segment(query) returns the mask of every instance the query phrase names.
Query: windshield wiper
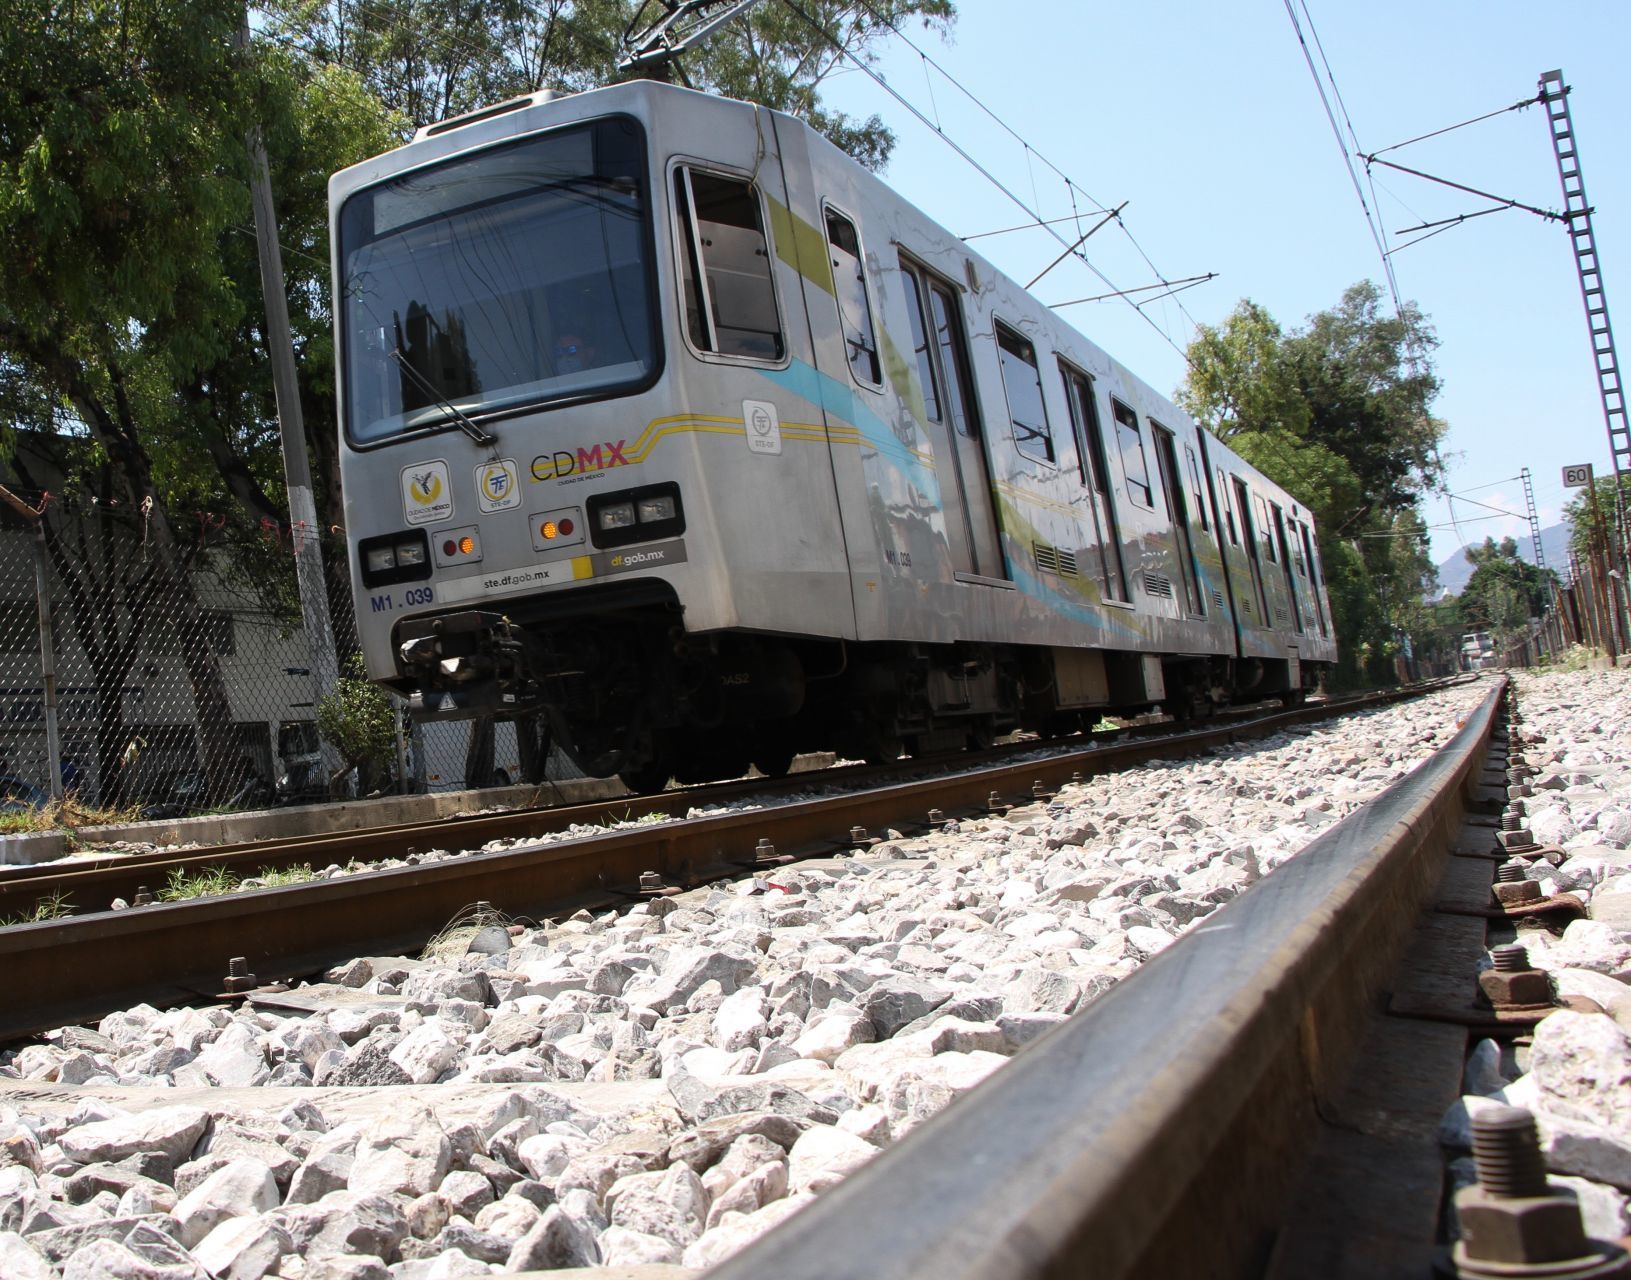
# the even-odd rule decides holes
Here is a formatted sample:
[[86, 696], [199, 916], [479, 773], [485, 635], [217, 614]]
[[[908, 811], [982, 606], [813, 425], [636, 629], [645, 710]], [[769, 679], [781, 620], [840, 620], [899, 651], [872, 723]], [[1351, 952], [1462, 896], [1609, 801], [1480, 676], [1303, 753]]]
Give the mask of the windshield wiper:
[[403, 372], [407, 374], [421, 390], [447, 411], [463, 432], [477, 444], [484, 447], [496, 444], [497, 437], [485, 430], [439, 393], [433, 384], [413, 367], [406, 359], [400, 346], [391, 348], [389, 354]]

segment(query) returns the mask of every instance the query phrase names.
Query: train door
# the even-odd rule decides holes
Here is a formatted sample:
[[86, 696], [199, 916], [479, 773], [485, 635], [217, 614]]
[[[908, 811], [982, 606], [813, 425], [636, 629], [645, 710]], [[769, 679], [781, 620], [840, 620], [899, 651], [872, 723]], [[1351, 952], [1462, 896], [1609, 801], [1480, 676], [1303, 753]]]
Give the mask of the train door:
[[928, 428], [938, 464], [951, 472], [940, 484], [954, 569], [958, 572], [989, 577], [1006, 577], [982, 432], [974, 396], [962, 313], [954, 287], [911, 262], [901, 261], [916, 366], [923, 393]]
[[1095, 541], [1094, 564], [1103, 599], [1125, 602], [1129, 600], [1119, 529], [1112, 499], [1102, 435], [1094, 398], [1093, 384], [1086, 375], [1065, 364], [1060, 364], [1075, 437], [1081, 481], [1087, 491]]
[[1305, 630], [1294, 571], [1290, 544], [1288, 540], [1283, 512], [1279, 504], [1271, 504], [1274, 534], [1278, 546], [1290, 604], [1294, 631], [1301, 635]]
[[1322, 637], [1330, 635], [1321, 596], [1321, 588], [1311, 535], [1307, 524], [1297, 521], [1297, 527], [1302, 546], [1304, 563], [1319, 632]]
[[1157, 463], [1170, 520], [1174, 551], [1179, 564], [1184, 589], [1186, 611], [1192, 614], [1205, 613], [1204, 604], [1200, 598], [1194, 548], [1187, 506], [1183, 491], [1173, 433], [1152, 420], [1151, 425], [1156, 445]]
[[1260, 625], [1266, 627], [1271, 625], [1261, 567], [1258, 540], [1253, 526], [1248, 489], [1244, 481], [1237, 476], [1231, 477], [1235, 498], [1234, 508], [1238, 514], [1253, 586], [1253, 594], [1258, 606]]

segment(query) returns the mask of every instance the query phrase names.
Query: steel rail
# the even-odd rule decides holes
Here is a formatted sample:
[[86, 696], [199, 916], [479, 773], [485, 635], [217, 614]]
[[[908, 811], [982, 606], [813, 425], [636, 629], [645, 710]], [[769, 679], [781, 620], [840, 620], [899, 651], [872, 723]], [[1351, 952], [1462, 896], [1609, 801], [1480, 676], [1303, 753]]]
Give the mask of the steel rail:
[[[828, 854], [852, 848], [851, 828], [923, 830], [931, 808], [952, 816], [982, 812], [993, 791], [1008, 801], [1028, 802], [1034, 781], [1055, 789], [1076, 775], [1090, 776], [1260, 735], [1327, 714], [1314, 706], [1243, 725], [1058, 754], [786, 804], [635, 827], [294, 885], [78, 916], [0, 929], [0, 968], [9, 979], [0, 990], [0, 1041], [91, 1018], [140, 1001], [171, 1004], [219, 993], [231, 958], [242, 957], [261, 982], [302, 977], [360, 954], [398, 954], [419, 948], [465, 906], [483, 900], [512, 915], [555, 915], [638, 900], [642, 873], [655, 872], [666, 885], [689, 886], [767, 866], [760, 842], [768, 841], [784, 857]], [[553, 815], [542, 812], [520, 816], [542, 821]], [[210, 863], [207, 851], [193, 861]]]
[[1348, 1057], [1439, 878], [1467, 796], [1477, 782], [1505, 681], [1503, 676], [1454, 739], [1429, 760], [931, 1120], [709, 1276], [719, 1280], [1033, 1280], [1037, 1277], [1240, 1276], [1259, 1273], [1322, 1106], [1341, 1082]]
[[[664, 792], [342, 830], [288, 839], [265, 839], [129, 855], [94, 856], [34, 869], [11, 868], [0, 874], [0, 915], [25, 914], [33, 904], [53, 899], [68, 910], [97, 911], [119, 898], [132, 902], [141, 889], [161, 890], [171, 872], [187, 873], [222, 868], [238, 875], [400, 857], [409, 849], [474, 849], [498, 839], [533, 839], [581, 826], [603, 826], [656, 814], [678, 819], [693, 807], [800, 794], [813, 786], [868, 786], [935, 768], [968, 769], [1041, 750], [1070, 748], [1069, 739], [1007, 743], [976, 755], [907, 760], [884, 766], [858, 766], [789, 775], [775, 780], [732, 781]], [[1097, 760], [1136, 762], [1151, 738], [1190, 744], [1193, 751], [1215, 743], [1218, 733], [1258, 734], [1428, 692], [1443, 685], [1431, 683], [1294, 709], [1248, 720], [1223, 719], [1205, 728], [1185, 732], [1164, 724], [1119, 731], [1133, 735], [1124, 743], [1093, 739], [1090, 746], [1077, 746]]]

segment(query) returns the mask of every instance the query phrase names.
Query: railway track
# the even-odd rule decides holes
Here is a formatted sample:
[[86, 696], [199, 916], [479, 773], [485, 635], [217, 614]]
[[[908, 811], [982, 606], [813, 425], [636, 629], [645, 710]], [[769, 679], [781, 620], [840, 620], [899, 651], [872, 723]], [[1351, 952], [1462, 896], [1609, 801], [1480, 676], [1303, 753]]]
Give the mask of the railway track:
[[[856, 788], [805, 799], [815, 774], [772, 782], [736, 783], [606, 801], [344, 833], [285, 843], [258, 843], [109, 859], [11, 877], [0, 883], [0, 910], [53, 895], [89, 913], [0, 929], [0, 958], [10, 979], [0, 1005], [0, 1041], [88, 1019], [139, 1001], [163, 1005], [216, 996], [236, 959], [261, 982], [299, 978], [356, 955], [416, 951], [462, 907], [483, 900], [513, 915], [537, 918], [628, 903], [656, 893], [779, 866], [787, 860], [851, 850], [872, 831], [927, 829], [933, 811], [952, 817], [1023, 803], [1070, 780], [1183, 755], [1433, 690], [1436, 683], [1208, 726], [1041, 754], [1037, 743], [1008, 744], [980, 763], [961, 760], [926, 777], [924, 762], [822, 773], [819, 780]], [[221, 867], [242, 871], [401, 856], [414, 845], [474, 849], [503, 839], [521, 842], [507, 849], [293, 885], [107, 912], [93, 907], [162, 881], [171, 872]], [[765, 806], [685, 819], [695, 807], [750, 799]], [[594, 834], [549, 838], [588, 825]], [[653, 813], [672, 821], [628, 824]]]
[[[721, 1280], [770, 1275], [955, 1280], [959, 1277], [1128, 1276], [1352, 1277], [1426, 1275], [1433, 1268], [1445, 1179], [1438, 1125], [1460, 1089], [1470, 1037], [1512, 1027], [1498, 1011], [1475, 1007], [1475, 972], [1509, 923], [1491, 903], [1501, 812], [1511, 792], [1502, 720], [1504, 678], [1457, 696], [1450, 731], [1434, 716], [1380, 722], [1386, 727], [1255, 755], [1157, 770], [1133, 783], [1106, 779], [1053, 805], [1027, 805], [1034, 758], [969, 771], [958, 811], [975, 818], [961, 833], [908, 841], [877, 859], [821, 859], [776, 877], [800, 917], [818, 901], [809, 884], [829, 878], [877, 898], [928, 869], [940, 895], [968, 870], [970, 890], [905, 909], [911, 921], [994, 899], [1048, 835], [1102, 811], [1113, 825], [1141, 797], [1194, 795], [1203, 824], [1234, 811], [1252, 832], [1264, 813], [1216, 784], [1290, 775], [1268, 809], [1306, 794], [1295, 783], [1374, 758], [1411, 770], [1381, 793], [1341, 801], [1365, 805], [1153, 954], [1043, 1037], [917, 1126], [812, 1201], [807, 1189], [784, 1203], [807, 1206], [707, 1274]], [[820, 835], [890, 802], [922, 809], [950, 778], [879, 785], [859, 793], [650, 826], [522, 850], [535, 893], [553, 892], [557, 909], [622, 902], [656, 890], [632, 870], [658, 846], [694, 879], [776, 866], [788, 855], [852, 849], [849, 834]], [[492, 875], [507, 855], [484, 856], [156, 910], [98, 914], [65, 924], [100, 927], [214, 907], [242, 940], [254, 935], [250, 904], [284, 893], [290, 930], [314, 912], [340, 933], [344, 958], [375, 950], [358, 935], [399, 923], [403, 885], [447, 919], [452, 891], [462, 903], [479, 892], [457, 873]], [[312, 1089], [225, 1090], [217, 1104], [196, 1087], [157, 1090], [142, 1106], [281, 1107], [308, 1097], [331, 1119], [426, 1105], [411, 1091], [397, 1104], [376, 1087], [340, 1088], [318, 1076]], [[686, 893], [674, 906], [674, 955], [743, 920], [728, 903], [778, 915], [776, 890]], [[780, 1075], [762, 1062], [746, 1075], [721, 1074], [710, 1087], [749, 1094], [787, 1082], [800, 1106], [854, 1087], [876, 1059], [846, 1055], [827, 1075]], [[625, 1084], [553, 1086], [593, 1108], [592, 1089], [626, 1089], [627, 1104], [642, 1109], [698, 1097], [666, 1059], [661, 1079], [632, 1075]], [[650, 1180], [699, 1138], [681, 1122], [658, 1125], [673, 1141], [622, 1124], [618, 1159], [642, 1158]], [[841, 954], [903, 917], [865, 916], [843, 889], [826, 903], [825, 949]], [[323, 1007], [323, 989], [255, 994], [230, 1025]], [[608, 917], [525, 935], [524, 950], [582, 956], [572, 940], [624, 927]], [[21, 1081], [3, 1091], [20, 1107], [74, 1108], [75, 1090]], [[667, 1005], [684, 1054], [697, 1007]], [[717, 1123], [770, 1124], [764, 1099]], [[996, 789], [1022, 808], [993, 821], [982, 798]], [[570, 856], [575, 843], [616, 874], [595, 879]], [[1138, 818], [1124, 850], [1143, 848], [1152, 827]], [[124, 941], [131, 963], [143, 963], [144, 944], [134, 934]], [[1426, 759], [1408, 745], [1443, 739], [1455, 736]], [[726, 1255], [686, 1252], [687, 1267], [705, 1266]], [[895, 1040], [883, 1034], [858, 1048], [894, 1052]], [[1139, 744], [1156, 757], [1180, 754], [1162, 741]], [[1008, 911], [984, 918], [996, 930], [1020, 918]], [[337, 889], [331, 904], [298, 889]], [[1122, 852], [1125, 869], [1150, 855]], [[764, 935], [769, 957], [790, 957]], [[1378, 775], [1359, 766], [1349, 785]], [[864, 946], [853, 963], [879, 963]], [[1023, 848], [1004, 855], [1009, 833]], [[117, 1088], [107, 1102], [130, 1106]]]
[[[1431, 1273], [1443, 1175], [1437, 1126], [1459, 1089], [1467, 1036], [1474, 964], [1483, 952], [1498, 798], [1505, 799], [1505, 745], [1492, 746], [1504, 677], [1452, 741], [1416, 770], [980, 1085], [802, 1212], [711, 1273], [712, 1279], [869, 1277], [885, 1280], [1030, 1280], [1037, 1277], [1422, 1276]], [[1444, 922], [1433, 910], [1464, 913], [1459, 946], [1423, 946]], [[1444, 999], [1446, 976], [1461, 994]]]

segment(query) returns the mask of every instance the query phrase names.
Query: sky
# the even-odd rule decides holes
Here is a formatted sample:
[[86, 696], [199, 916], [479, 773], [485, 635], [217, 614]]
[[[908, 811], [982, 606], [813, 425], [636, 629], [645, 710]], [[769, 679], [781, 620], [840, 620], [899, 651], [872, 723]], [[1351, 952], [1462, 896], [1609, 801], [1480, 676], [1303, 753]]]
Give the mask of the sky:
[[[1087, 336], [1169, 396], [1181, 383], [1195, 323], [1219, 325], [1242, 297], [1260, 303], [1288, 330], [1337, 303], [1348, 285], [1371, 278], [1387, 293], [1380, 254], [1283, 0], [963, 0], [949, 39], [909, 26], [905, 34], [950, 75], [949, 80], [898, 38], [883, 45], [877, 71], [1024, 202], [1050, 219], [1086, 213], [1086, 199], [1073, 210], [1062, 172], [1106, 208], [1123, 202], [1126, 233], [1107, 225], [1083, 248], [1119, 290], [1216, 271], [1217, 278], [1138, 311], [1118, 300], [1065, 307], [1060, 313]], [[1436, 495], [1423, 505], [1436, 563], [1486, 536], [1528, 536], [1519, 470], [1530, 468], [1541, 527], [1562, 519], [1564, 465], [1592, 463], [1601, 477], [1613, 469], [1573, 253], [1562, 225], [1516, 209], [1475, 218], [1405, 249], [1402, 229], [1491, 207], [1490, 201], [1374, 165], [1375, 200], [1361, 162], [1358, 179], [1389, 249], [1400, 294], [1425, 312], [1441, 343], [1433, 358], [1443, 389], [1432, 411], [1449, 425], [1442, 445], [1452, 501]], [[1631, 5], [1622, 0], [1411, 0], [1305, 0], [1292, 0], [1317, 66], [1321, 47], [1354, 134], [1367, 154], [1533, 97], [1543, 71], [1564, 71], [1611, 317], [1621, 316], [1622, 358], [1631, 363], [1631, 80], [1622, 69], [1631, 34]], [[1030, 222], [1031, 217], [861, 72], [848, 70], [827, 82], [826, 104], [849, 113], [880, 115], [899, 138], [884, 179], [935, 219], [964, 237]], [[1387, 154], [1386, 159], [1545, 210], [1564, 206], [1544, 109], [1533, 105]], [[997, 267], [1025, 282], [1065, 247], [1035, 227], [972, 242]], [[1032, 289], [1051, 305], [1109, 290], [1087, 266], [1069, 257]], [[956, 86], [960, 84], [1013, 131], [1008, 132]]]

